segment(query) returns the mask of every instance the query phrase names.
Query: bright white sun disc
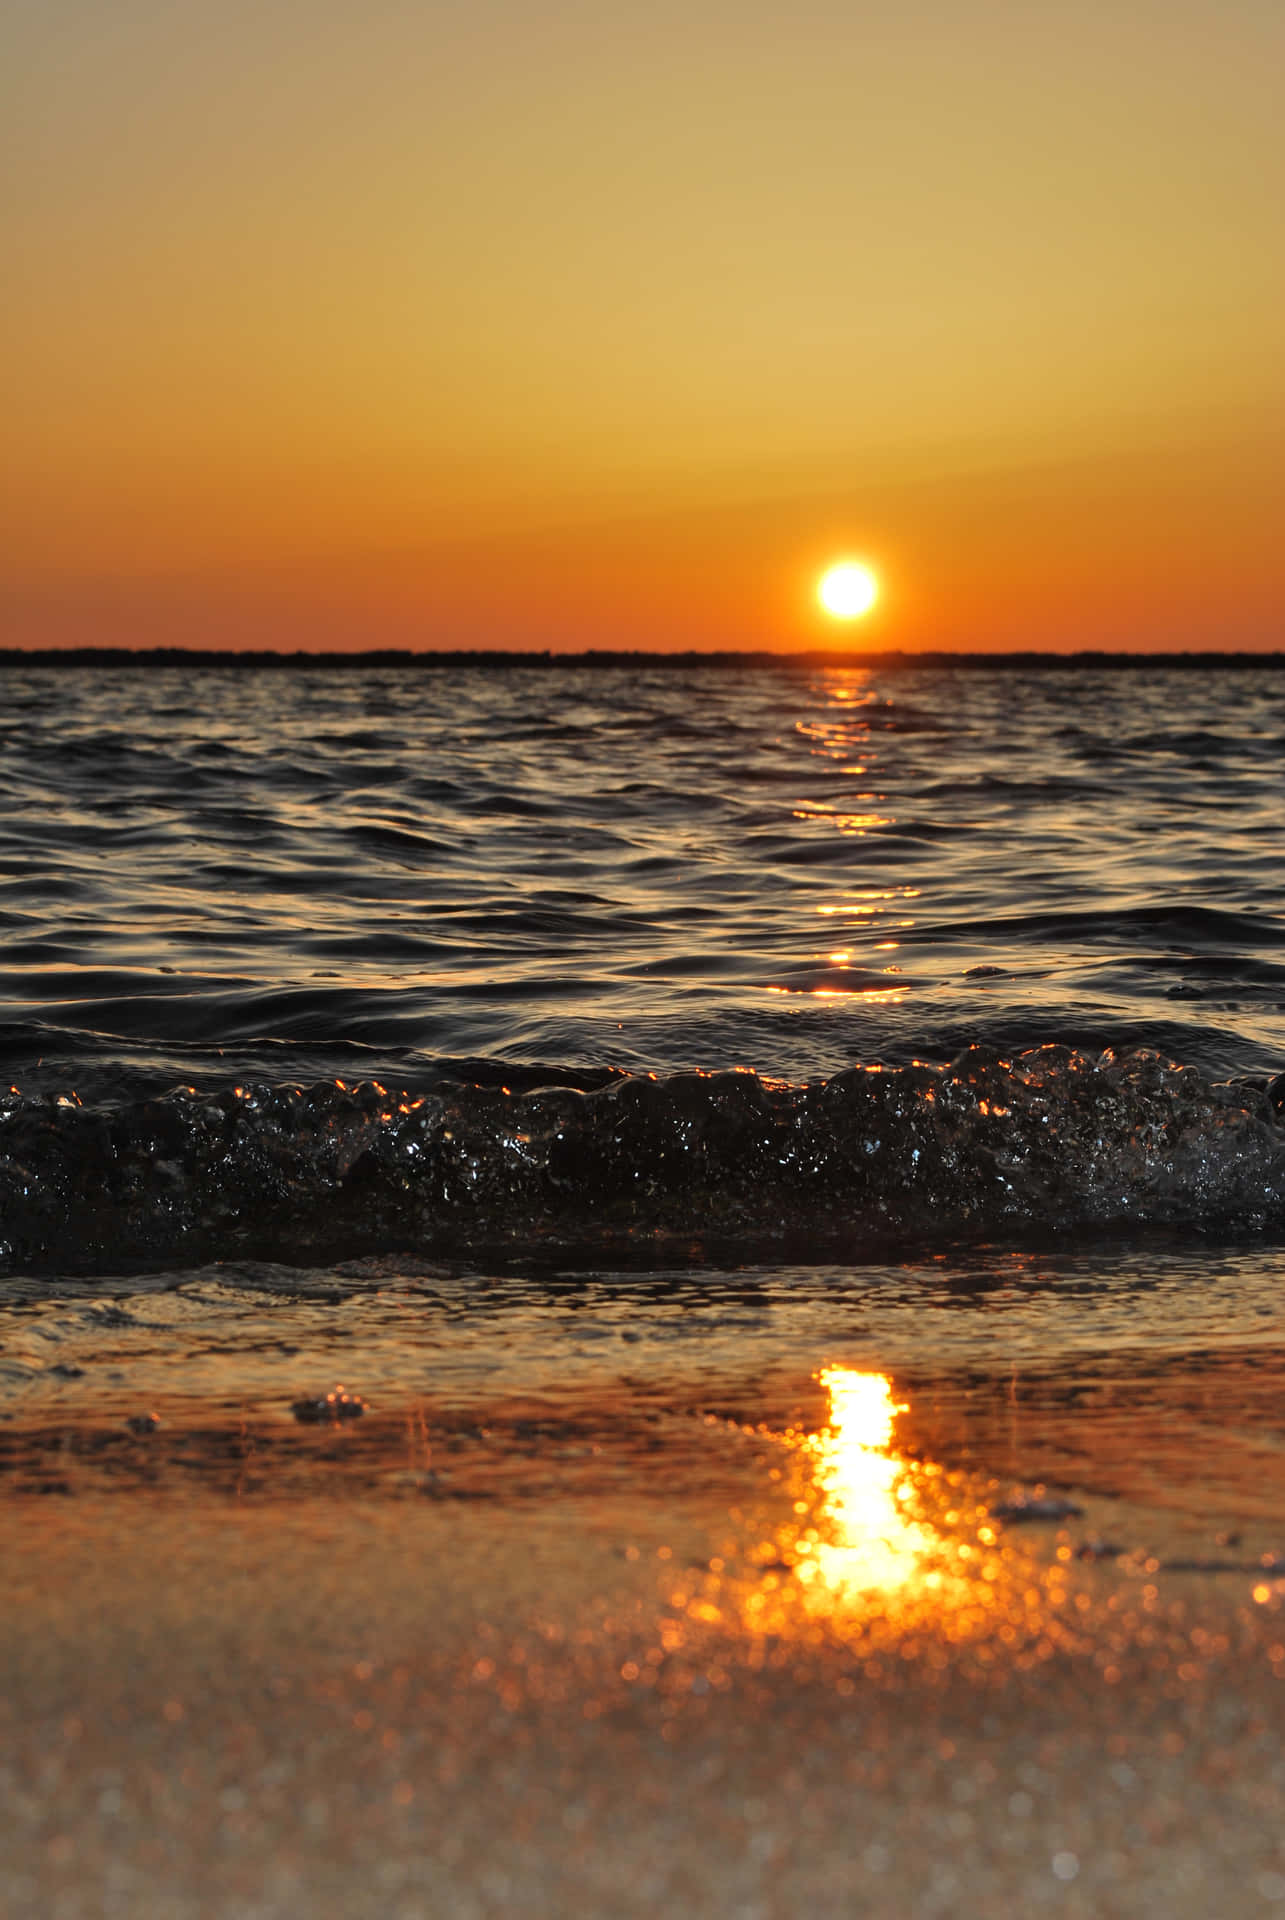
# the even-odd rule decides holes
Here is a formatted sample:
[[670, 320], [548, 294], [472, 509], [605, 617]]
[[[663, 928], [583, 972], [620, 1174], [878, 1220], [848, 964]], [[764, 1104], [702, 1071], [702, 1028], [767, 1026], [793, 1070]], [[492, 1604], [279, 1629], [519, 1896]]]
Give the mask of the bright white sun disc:
[[842, 562], [832, 566], [823, 574], [817, 588], [819, 602], [832, 617], [843, 620], [857, 618], [869, 611], [877, 599], [879, 590], [877, 578], [869, 567], [859, 562]]

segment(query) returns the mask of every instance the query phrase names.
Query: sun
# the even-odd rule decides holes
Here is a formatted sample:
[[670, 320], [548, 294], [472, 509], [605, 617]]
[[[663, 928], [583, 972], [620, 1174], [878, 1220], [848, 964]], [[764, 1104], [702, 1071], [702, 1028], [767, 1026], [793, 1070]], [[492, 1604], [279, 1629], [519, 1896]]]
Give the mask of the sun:
[[856, 619], [868, 613], [877, 600], [879, 592], [878, 579], [870, 567], [859, 561], [846, 560], [831, 565], [820, 578], [817, 587], [817, 596], [824, 610], [832, 617], [839, 620]]

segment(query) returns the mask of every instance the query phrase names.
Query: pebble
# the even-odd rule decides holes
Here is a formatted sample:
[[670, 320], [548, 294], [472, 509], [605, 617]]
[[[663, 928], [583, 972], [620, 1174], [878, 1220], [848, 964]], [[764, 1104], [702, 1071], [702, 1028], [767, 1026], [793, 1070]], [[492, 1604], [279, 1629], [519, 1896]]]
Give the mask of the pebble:
[[1071, 1500], [1059, 1497], [1017, 1498], [1001, 1503], [990, 1509], [990, 1517], [1011, 1524], [1040, 1521], [1056, 1521], [1081, 1516], [1083, 1509]]

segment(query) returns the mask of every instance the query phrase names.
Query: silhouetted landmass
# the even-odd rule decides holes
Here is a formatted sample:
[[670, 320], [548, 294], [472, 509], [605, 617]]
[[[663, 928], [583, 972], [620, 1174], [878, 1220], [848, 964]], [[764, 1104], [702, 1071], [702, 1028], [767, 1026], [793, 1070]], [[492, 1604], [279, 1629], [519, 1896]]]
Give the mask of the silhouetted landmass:
[[1032, 650], [995, 653], [928, 651], [818, 649], [798, 652], [689, 650], [681, 652], [597, 649], [573, 653], [542, 651], [376, 649], [344, 652], [162, 648], [139, 649], [86, 647], [67, 649], [0, 649], [0, 668], [158, 668], [256, 670], [298, 670], [393, 669], [418, 672], [458, 668], [504, 671], [659, 669], [666, 670], [767, 668], [808, 672], [820, 668], [995, 671], [1012, 670], [1051, 672], [1084, 671], [1285, 669], [1285, 651], [1111, 652], [1091, 649], [1063, 655]]

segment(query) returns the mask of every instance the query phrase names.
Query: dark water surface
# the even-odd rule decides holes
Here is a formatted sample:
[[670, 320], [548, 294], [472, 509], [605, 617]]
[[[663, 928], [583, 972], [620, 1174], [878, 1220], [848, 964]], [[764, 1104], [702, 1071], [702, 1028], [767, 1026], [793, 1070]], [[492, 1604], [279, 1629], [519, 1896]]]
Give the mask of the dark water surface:
[[6, 1327], [0, 1399], [33, 1410], [172, 1399], [277, 1408], [348, 1373], [377, 1396], [556, 1397], [574, 1380], [694, 1405], [762, 1392], [775, 1368], [786, 1399], [828, 1362], [1002, 1380], [1016, 1368], [1146, 1367], [1196, 1352], [1280, 1355], [1279, 1250], [1285, 1225], [1285, 911], [1285, 687], [1271, 673], [658, 670], [612, 672], [9, 672], [0, 729], [5, 1098], [0, 1103], [0, 1239]]
[[1150, 1046], [1213, 1075], [1276, 1071], [1285, 1062], [1285, 932], [1279, 879], [1285, 868], [1285, 685], [1267, 673], [732, 673], [710, 670], [611, 673], [11, 673], [4, 678], [0, 807], [6, 1057], [20, 1086], [98, 1096], [173, 1085], [359, 1070], [422, 1078], [442, 1058], [662, 1072], [738, 1066], [798, 1082], [860, 1062], [944, 1061], [967, 1043]]

